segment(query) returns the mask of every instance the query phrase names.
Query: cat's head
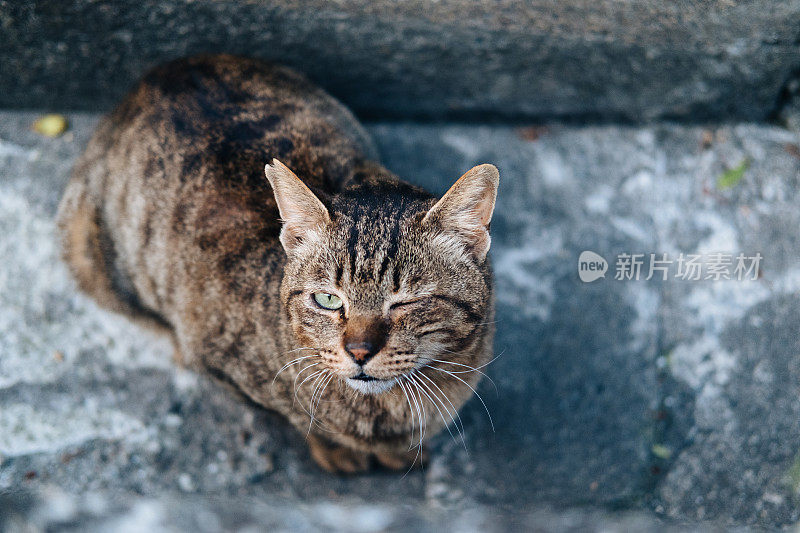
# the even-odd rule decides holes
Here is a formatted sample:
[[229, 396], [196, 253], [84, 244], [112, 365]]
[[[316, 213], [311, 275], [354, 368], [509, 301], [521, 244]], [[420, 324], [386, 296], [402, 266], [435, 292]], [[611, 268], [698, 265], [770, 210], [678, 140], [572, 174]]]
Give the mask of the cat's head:
[[280, 240], [288, 256], [280, 293], [292, 330], [301, 349], [298, 356], [312, 356], [308, 361], [363, 393], [381, 393], [423, 365], [437, 365], [451, 371], [482, 363], [470, 359], [486, 328], [492, 305], [491, 275], [486, 255], [490, 245], [489, 226], [494, 207], [499, 178], [496, 167], [482, 164], [466, 172], [439, 201], [418, 188], [368, 179], [323, 202], [288, 168], [276, 160], [266, 167], [283, 223]]

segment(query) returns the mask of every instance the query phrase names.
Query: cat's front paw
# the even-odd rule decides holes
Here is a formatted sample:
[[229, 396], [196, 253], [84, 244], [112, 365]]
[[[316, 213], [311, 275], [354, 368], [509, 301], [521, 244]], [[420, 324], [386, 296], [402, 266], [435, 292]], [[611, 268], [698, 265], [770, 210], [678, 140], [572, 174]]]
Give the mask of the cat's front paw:
[[368, 453], [359, 451], [329, 443], [313, 435], [309, 435], [308, 440], [311, 455], [317, 464], [325, 470], [332, 473], [339, 473], [352, 474], [367, 471], [370, 466], [370, 457]]
[[418, 468], [424, 466], [428, 458], [425, 448], [412, 448], [414, 449], [390, 452], [383, 451], [375, 453], [374, 456], [379, 464], [386, 468], [393, 470], [406, 470], [414, 468]]

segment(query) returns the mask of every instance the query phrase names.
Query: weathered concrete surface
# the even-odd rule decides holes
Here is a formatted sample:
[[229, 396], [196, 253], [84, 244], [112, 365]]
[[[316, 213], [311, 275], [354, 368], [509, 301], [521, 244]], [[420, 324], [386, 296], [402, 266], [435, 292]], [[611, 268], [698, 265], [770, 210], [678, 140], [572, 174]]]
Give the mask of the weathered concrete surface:
[[779, 108], [774, 118], [774, 121], [788, 128], [796, 131], [800, 131], [800, 71], [798, 71], [788, 82], [785, 86], [780, 98]]
[[222, 531], [277, 531], [284, 532], [327, 531], [354, 533], [366, 533], [392, 531], [434, 531], [481, 532], [536, 531], [551, 533], [586, 531], [654, 533], [688, 531], [698, 532], [715, 531], [709, 526], [691, 527], [665, 524], [641, 512], [608, 513], [597, 509], [580, 509], [558, 510], [541, 506], [504, 513], [479, 505], [456, 509], [388, 505], [382, 502], [324, 501], [306, 502], [282, 500], [270, 497], [209, 498], [196, 495], [171, 495], [161, 499], [147, 498], [116, 500], [95, 493], [76, 498], [50, 487], [38, 501], [28, 496], [0, 497], [0, 513], [7, 509], [6, 522], [11, 533], [35, 530], [50, 530], [106, 533], [110, 531], [188, 531], [200, 533], [214, 533]]
[[639, 121], [660, 118], [691, 120], [763, 119], [778, 112], [785, 84], [800, 67], [800, 0], [678, 0], [550, 0], [483, 2], [476, 0], [416, 0], [409, 2], [350, 0], [233, 1], [197, 0], [169, 0], [130, 2], [100, 2], [81, 0], [19, 2], [2, 0], [0, 4], [0, 107], [103, 109], [111, 105], [148, 66], [191, 53], [225, 51], [276, 60], [298, 67], [361, 114], [376, 117], [435, 117], [534, 120], [545, 118], [620, 119]]
[[[795, 327], [800, 321], [800, 196], [800, 134], [777, 128], [744, 124], [708, 131], [674, 126], [517, 129], [506, 127], [371, 125], [388, 166], [405, 178], [440, 192], [470, 165], [491, 160], [501, 169], [501, 191], [493, 227], [493, 254], [498, 287], [497, 360], [488, 369], [498, 391], [487, 380], [478, 388], [494, 421], [494, 433], [481, 403], [473, 398], [464, 411], [467, 452], [445, 434], [435, 439], [431, 465], [422, 472], [338, 478], [321, 473], [310, 460], [301, 437], [272, 414], [242, 403], [203, 378], [171, 367], [169, 344], [102, 310], [76, 292], [57, 258], [52, 216], [70, 167], [97, 118], [71, 114], [72, 128], [64, 138], [44, 139], [28, 130], [35, 114], [0, 112], [0, 431], [0, 492], [11, 491], [0, 503], [8, 522], [101, 529], [135, 519], [154, 528], [183, 527], [204, 517], [230, 527], [261, 523], [310, 528], [372, 512], [364, 528], [410, 530], [472, 516], [474, 524], [517, 525], [551, 530], [590, 529], [655, 529], [668, 524], [788, 526], [800, 519], [800, 349]], [[621, 253], [762, 253], [761, 276], [757, 281], [614, 280], [614, 256]], [[587, 284], [577, 278], [577, 258], [582, 250], [594, 250], [612, 263], [606, 278]], [[717, 177], [747, 159], [751, 164], [734, 187], [719, 189]], [[52, 518], [50, 507], [64, 512]]]

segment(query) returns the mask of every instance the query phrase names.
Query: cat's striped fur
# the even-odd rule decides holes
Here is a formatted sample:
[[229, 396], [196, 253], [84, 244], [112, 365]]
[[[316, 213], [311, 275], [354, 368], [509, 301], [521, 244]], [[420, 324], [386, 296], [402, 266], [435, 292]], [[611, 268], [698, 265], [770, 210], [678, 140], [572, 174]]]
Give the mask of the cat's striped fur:
[[[398, 469], [415, 461], [422, 426], [426, 439], [457, 418], [456, 410], [468, 399], [481, 374], [472, 370], [490, 360], [493, 331], [492, 280], [486, 253], [489, 245], [488, 229], [497, 185], [497, 169], [486, 164], [468, 172], [440, 202], [423, 190], [403, 182], [375, 162], [375, 149], [361, 126], [342, 105], [294, 71], [254, 60], [222, 55], [182, 59], [154, 69], [99, 126], [73, 173], [58, 212], [64, 255], [81, 288], [103, 305], [171, 334], [181, 361], [229, 384], [259, 404], [281, 413], [309, 437], [313, 457], [328, 470], [357, 471], [374, 461]], [[315, 292], [333, 293], [342, 299], [341, 310], [323, 309], [312, 299]]]

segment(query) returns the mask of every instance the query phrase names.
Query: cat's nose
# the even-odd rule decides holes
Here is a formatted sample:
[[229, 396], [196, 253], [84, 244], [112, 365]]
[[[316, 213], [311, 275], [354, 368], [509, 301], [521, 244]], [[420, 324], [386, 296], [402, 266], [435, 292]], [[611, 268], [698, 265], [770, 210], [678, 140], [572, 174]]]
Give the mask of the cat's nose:
[[374, 356], [374, 352], [373, 345], [368, 342], [360, 342], [356, 343], [349, 343], [345, 345], [345, 349], [357, 364], [362, 365], [366, 364], [366, 362]]

